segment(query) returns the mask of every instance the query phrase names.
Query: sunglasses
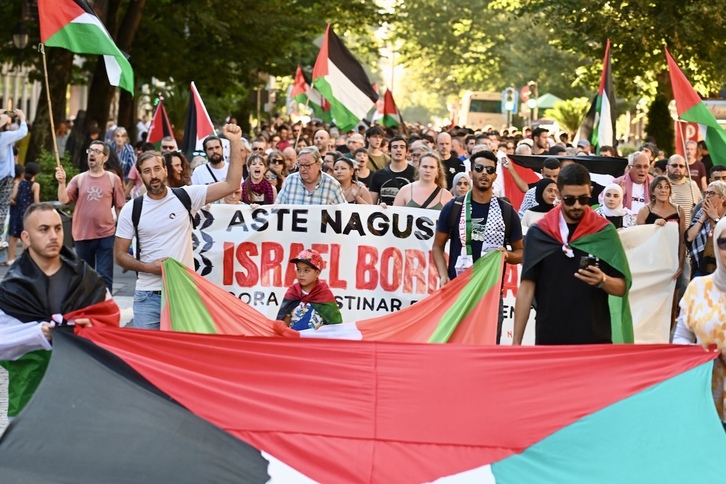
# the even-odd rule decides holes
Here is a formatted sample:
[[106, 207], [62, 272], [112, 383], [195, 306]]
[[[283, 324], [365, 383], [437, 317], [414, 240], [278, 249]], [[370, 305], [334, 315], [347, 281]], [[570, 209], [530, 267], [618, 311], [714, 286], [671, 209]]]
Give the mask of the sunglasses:
[[686, 165], [684, 164], [669, 164], [668, 166], [672, 167], [673, 168], [685, 168]]
[[578, 197], [572, 196], [564, 196], [561, 200], [565, 205], [570, 206], [574, 205], [576, 201], [583, 206], [588, 205], [590, 199], [590, 195], [583, 195]]
[[478, 173], [483, 173], [481, 172], [486, 171], [487, 174], [491, 175], [495, 173], [496, 173], [496, 167], [487, 165], [487, 166], [480, 164], [476, 164], [474, 167], [474, 171]]
[[718, 249], [726, 250], [726, 237], [721, 237], [717, 239], [717, 246], [720, 248]]
[[173, 150], [176, 148], [172, 145], [170, 146], [163, 146], [160, 148], [165, 149]]
[[283, 164], [285, 163], [283, 159], [273, 159], [271, 162], [274, 164]]

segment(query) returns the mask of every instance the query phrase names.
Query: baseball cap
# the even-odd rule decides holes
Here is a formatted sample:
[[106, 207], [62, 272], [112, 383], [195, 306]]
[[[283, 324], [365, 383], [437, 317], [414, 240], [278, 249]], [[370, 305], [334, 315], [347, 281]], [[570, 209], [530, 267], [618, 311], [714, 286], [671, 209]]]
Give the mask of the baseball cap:
[[302, 262], [308, 264], [313, 268], [317, 270], [322, 271], [325, 267], [325, 263], [322, 258], [319, 252], [312, 249], [305, 249], [289, 262], [293, 263]]
[[576, 147], [590, 147], [591, 145], [591, 143], [586, 139], [580, 139], [577, 143]]

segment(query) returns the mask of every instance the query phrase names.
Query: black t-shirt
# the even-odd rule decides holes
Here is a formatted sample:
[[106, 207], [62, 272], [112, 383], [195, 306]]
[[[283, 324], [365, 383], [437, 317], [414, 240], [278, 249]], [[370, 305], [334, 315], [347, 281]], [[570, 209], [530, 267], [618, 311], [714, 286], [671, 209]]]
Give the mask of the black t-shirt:
[[73, 272], [70, 266], [66, 263], [62, 263], [60, 269], [50, 276], [49, 275], [48, 296], [49, 307], [53, 314], [62, 314], [62, 307], [69, 289], [68, 286], [68, 282], [73, 278]]
[[371, 170], [369, 170], [369, 175], [366, 177], [358, 177], [358, 181], [362, 183], [364, 186], [369, 187], [373, 176], [375, 172]]
[[450, 188], [452, 187], [454, 177], [457, 173], [461, 173], [465, 171], [465, 165], [464, 161], [460, 159], [451, 153], [448, 159], [442, 161], [443, 166], [446, 173], [447, 181], [447, 187]]
[[[535, 294], [536, 312], [535, 344], [540, 345], [569, 344], [593, 344], [612, 343], [611, 322], [607, 292], [578, 279], [574, 275], [579, 269], [580, 258], [589, 254], [573, 247], [574, 257], [568, 258], [562, 250], [556, 250], [520, 276], [522, 280], [531, 280], [536, 282]], [[610, 266], [604, 260], [599, 260], [599, 267], [609, 277], [623, 278], [622, 274]], [[569, 233], [573, 234], [577, 224], [568, 224]], [[525, 255], [527, 252], [527, 240], [525, 240]]]
[[406, 169], [401, 172], [393, 172], [389, 166], [384, 169], [376, 171], [372, 176], [369, 188], [369, 192], [374, 192], [379, 194], [379, 199], [378, 203], [385, 203], [389, 205], [393, 205], [394, 200], [401, 187], [413, 182], [416, 170], [412, 165], [407, 165]]
[[[452, 199], [441, 210], [437, 227], [437, 231], [449, 234], [453, 233], [450, 237], [448, 273], [450, 279], [456, 278], [455, 264], [462, 250], [462, 246], [459, 233], [459, 220], [458, 217], [453, 227], [450, 224], [451, 212], [457, 199]], [[480, 258], [483, 242], [483, 237], [476, 234], [483, 234], [485, 229], [489, 211], [490, 203], [482, 204], [472, 200], [472, 232], [471, 241], [473, 261], [475, 262]], [[522, 229], [520, 220], [516, 212], [510, 204], [503, 201], [499, 201], [506, 232], [504, 237], [505, 245], [522, 240]], [[462, 211], [465, 208], [461, 204]]]

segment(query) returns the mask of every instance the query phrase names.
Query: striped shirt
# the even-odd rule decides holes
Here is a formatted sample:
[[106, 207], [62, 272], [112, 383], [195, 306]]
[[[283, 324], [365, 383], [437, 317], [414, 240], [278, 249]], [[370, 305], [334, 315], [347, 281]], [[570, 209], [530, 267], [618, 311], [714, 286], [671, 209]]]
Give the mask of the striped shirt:
[[282, 188], [276, 200], [276, 204], [317, 205], [333, 205], [347, 203], [342, 188], [337, 180], [324, 172], [320, 172], [320, 178], [314, 189], [310, 191], [306, 188], [298, 173], [294, 173], [288, 176], [285, 180]]
[[689, 228], [694, 206], [702, 200], [701, 192], [697, 185], [694, 181], [686, 179], [685, 182], [679, 185], [671, 182], [672, 188], [671, 202], [681, 207], [685, 215], [685, 226]]

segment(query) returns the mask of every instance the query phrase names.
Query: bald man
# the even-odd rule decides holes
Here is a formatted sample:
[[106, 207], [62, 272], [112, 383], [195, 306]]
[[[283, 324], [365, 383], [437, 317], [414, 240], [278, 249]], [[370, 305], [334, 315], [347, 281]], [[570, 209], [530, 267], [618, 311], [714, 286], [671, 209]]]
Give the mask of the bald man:
[[466, 168], [464, 161], [458, 158], [454, 152], [452, 152], [452, 138], [447, 132], [438, 133], [436, 140], [436, 147], [441, 157], [447, 179], [447, 188], [451, 187], [453, 183], [453, 179], [456, 174], [465, 172]]
[[314, 139], [314, 143], [322, 157], [329, 151], [329, 147], [331, 140], [330, 134], [324, 129], [321, 129], [315, 132]]

